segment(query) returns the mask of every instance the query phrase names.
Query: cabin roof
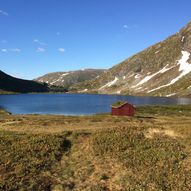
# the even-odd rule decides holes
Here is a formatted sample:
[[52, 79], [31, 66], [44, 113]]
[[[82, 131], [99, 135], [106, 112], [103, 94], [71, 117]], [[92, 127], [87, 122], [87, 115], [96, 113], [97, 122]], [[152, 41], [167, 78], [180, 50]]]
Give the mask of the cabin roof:
[[129, 105], [133, 107], [133, 108], [135, 107], [131, 104], [127, 102], [123, 102], [125, 103], [122, 103], [118, 105], [111, 105], [112, 108], [119, 108], [125, 105]]

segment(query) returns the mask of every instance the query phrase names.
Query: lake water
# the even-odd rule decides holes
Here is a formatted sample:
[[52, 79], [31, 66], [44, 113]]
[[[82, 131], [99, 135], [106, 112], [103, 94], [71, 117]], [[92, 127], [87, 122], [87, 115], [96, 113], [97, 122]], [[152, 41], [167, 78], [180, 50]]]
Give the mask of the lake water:
[[17, 95], [0, 95], [0, 108], [6, 109], [8, 111], [14, 114], [52, 114], [75, 115], [83, 115], [94, 114], [99, 113], [110, 112], [110, 107], [112, 103], [118, 100], [123, 100], [133, 104], [136, 106], [141, 105], [165, 105], [174, 104], [178, 105], [183, 104], [191, 104], [191, 99], [187, 98], [175, 98], [153, 97], [146, 97], [126, 96], [112, 95], [108, 95], [76, 94], [19, 94]]

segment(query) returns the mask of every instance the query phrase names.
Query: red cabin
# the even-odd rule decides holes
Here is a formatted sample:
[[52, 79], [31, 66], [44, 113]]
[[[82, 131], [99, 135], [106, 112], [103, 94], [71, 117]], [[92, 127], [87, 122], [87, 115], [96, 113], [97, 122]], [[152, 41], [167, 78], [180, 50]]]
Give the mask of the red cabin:
[[121, 104], [116, 106], [112, 105], [112, 115], [123, 116], [134, 116], [135, 107], [132, 105], [126, 102], [125, 102]]

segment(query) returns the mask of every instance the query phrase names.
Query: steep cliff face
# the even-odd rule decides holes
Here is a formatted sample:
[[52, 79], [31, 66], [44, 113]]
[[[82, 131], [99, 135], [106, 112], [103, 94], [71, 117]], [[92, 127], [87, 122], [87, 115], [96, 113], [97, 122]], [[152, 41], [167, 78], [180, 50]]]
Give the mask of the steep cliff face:
[[37, 92], [47, 92], [48, 90], [48, 88], [46, 84], [39, 83], [32, 81], [28, 80], [24, 80], [13, 77], [1, 71], [0, 72], [0, 93], [3, 92], [16, 92], [20, 93]]
[[117, 65], [106, 71], [96, 79], [75, 85], [73, 89], [81, 90], [86, 89], [90, 92], [120, 94], [144, 95], [161, 96], [180, 96], [191, 95], [191, 28], [191, 21], [182, 29], [176, 34], [171, 36], [165, 40], [154, 45], [129, 58], [121, 63]]

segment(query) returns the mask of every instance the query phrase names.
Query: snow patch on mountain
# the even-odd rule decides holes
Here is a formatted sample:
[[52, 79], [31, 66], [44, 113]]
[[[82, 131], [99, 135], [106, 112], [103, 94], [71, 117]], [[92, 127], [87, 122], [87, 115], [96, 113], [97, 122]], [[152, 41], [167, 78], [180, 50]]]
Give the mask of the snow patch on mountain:
[[136, 74], [135, 77], [135, 79], [137, 79], [141, 77], [141, 75], [140, 74]]
[[178, 76], [169, 82], [169, 83], [156, 88], [148, 91], [147, 93], [148, 93], [161, 89], [161, 88], [169, 86], [173, 84], [179, 80], [181, 78], [191, 72], [191, 64], [188, 63], [189, 57], [190, 57], [190, 53], [186, 51], [181, 51], [182, 55], [182, 57], [180, 60], [179, 59], [177, 64], [181, 66], [179, 66], [179, 71], [183, 71], [178, 75], [180, 76]]
[[182, 71], [182, 73], [177, 77], [170, 82], [172, 84], [174, 83], [187, 74], [191, 72], [191, 64], [188, 63], [189, 58], [190, 54], [190, 53], [186, 51], [182, 51], [182, 58], [178, 61], [178, 65], [180, 65], [179, 70], [180, 71]]
[[70, 72], [66, 73], [65, 73], [60, 76], [65, 76], [71, 73], [68, 73]]
[[133, 77], [135, 74], [134, 73], [129, 76], [127, 77], [129, 78]]
[[59, 81], [59, 79], [56, 80], [50, 83], [52, 85]]
[[70, 73], [64, 73], [66, 74], [61, 74], [59, 78], [50, 83], [52, 85], [53, 85], [58, 82], [64, 82], [64, 78], [63, 80], [64, 76], [65, 76], [69, 74]]
[[172, 93], [165, 96], [168, 97], [172, 97], [170, 96], [176, 95], [176, 93]]
[[84, 93], [88, 91], [88, 89], [83, 89], [85, 90], [78, 91], [78, 93]]
[[121, 90], [119, 90], [115, 93], [118, 94], [122, 93], [121, 92]]
[[142, 89], [142, 87], [138, 87], [138, 88], [135, 89], [138, 90]]
[[155, 54], [159, 53], [159, 51], [156, 51]]
[[157, 72], [151, 75], [147, 76], [144, 78], [136, 85], [133, 87], [136, 87], [143, 84], [147, 82], [155, 76], [159, 74], [164, 73], [169, 70], [173, 68], [172, 67], [168, 68], [167, 69], [168, 63], [166, 66]]
[[103, 86], [99, 88], [99, 90], [103, 89], [103, 88], [112, 86], [113, 85], [118, 81], [118, 78], [116, 76], [114, 80], [109, 82]]

